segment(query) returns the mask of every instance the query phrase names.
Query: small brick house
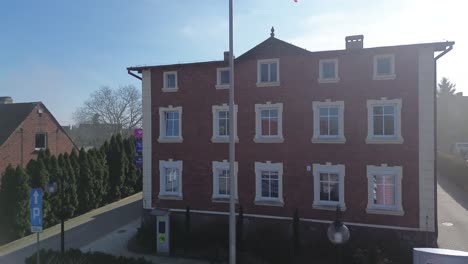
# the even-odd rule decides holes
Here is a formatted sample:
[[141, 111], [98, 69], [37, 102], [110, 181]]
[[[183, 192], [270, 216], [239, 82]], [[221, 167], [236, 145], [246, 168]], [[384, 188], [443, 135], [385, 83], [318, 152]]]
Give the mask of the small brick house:
[[[363, 48], [363, 36], [346, 37], [346, 49], [314, 52], [300, 48], [276, 38], [272, 32], [271, 37], [235, 59], [235, 92], [236, 154], [236, 197], [238, 207], [242, 206], [244, 216], [253, 219], [277, 221], [291, 220], [295, 209], [299, 212], [301, 222], [323, 224], [335, 220], [335, 209], [338, 205], [344, 212], [344, 220], [348, 226], [381, 230], [393, 230], [425, 234], [433, 243], [437, 236], [436, 180], [435, 173], [435, 104], [436, 52], [448, 52], [455, 42], [444, 42], [368, 48]], [[143, 201], [145, 209], [168, 209], [174, 214], [183, 213], [188, 205], [192, 213], [214, 217], [227, 214], [229, 193], [228, 136], [228, 89], [229, 85], [228, 60], [226, 54], [224, 60], [194, 63], [128, 68], [129, 74], [140, 78], [137, 73], [142, 74], [144, 163], [143, 168]]]
[[0, 97], [0, 175], [4, 173], [5, 168], [10, 164], [14, 166], [21, 165], [26, 166], [30, 160], [36, 158], [39, 150], [45, 149], [49, 149], [52, 155], [56, 155], [67, 152], [71, 152], [75, 147], [75, 145], [43, 103], [39, 102], [21, 103], [13, 103], [10, 97]]

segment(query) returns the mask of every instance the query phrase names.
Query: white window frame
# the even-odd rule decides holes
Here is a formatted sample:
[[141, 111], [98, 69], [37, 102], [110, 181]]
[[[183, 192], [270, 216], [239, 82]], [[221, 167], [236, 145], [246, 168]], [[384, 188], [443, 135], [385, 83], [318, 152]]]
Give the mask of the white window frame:
[[[175, 161], [171, 159], [167, 160], [169, 161], [161, 160], [159, 162], [159, 169], [160, 189], [159, 196], [157, 196], [161, 199], [178, 200], [182, 200], [183, 198], [182, 186], [183, 180], [182, 182], [183, 176], [183, 161]], [[179, 180], [179, 188], [178, 192], [175, 193], [171, 192], [166, 192], [166, 177], [165, 173], [167, 168], [173, 168], [178, 170], [179, 172], [179, 176], [178, 174]]]
[[[400, 166], [388, 166], [385, 164], [379, 166], [367, 165], [368, 196], [368, 202], [366, 212], [370, 214], [377, 214], [396, 215], [400, 216], [404, 215], [404, 211], [402, 205], [402, 188], [403, 168]], [[395, 178], [395, 206], [375, 205], [373, 199], [374, 199], [373, 188], [374, 190], [373, 181], [373, 175], [393, 175]]]
[[[270, 101], [265, 104], [255, 104], [256, 133], [254, 139], [254, 143], [284, 143], [283, 130], [283, 103], [278, 103], [272, 104]], [[278, 136], [263, 136], [261, 132], [262, 127], [261, 124], [261, 111], [269, 109], [274, 109], [278, 110]]]
[[[404, 140], [401, 134], [401, 117], [402, 99], [392, 99], [382, 98], [379, 100], [367, 100], [368, 124], [368, 134], [366, 140], [366, 144], [403, 144]], [[394, 135], [374, 135], [374, 123], [373, 108], [376, 106], [394, 106], [394, 122], [395, 120], [394, 129]]]
[[[279, 58], [276, 58], [272, 59], [266, 59], [258, 60], [257, 63], [257, 87], [264, 87], [279, 86], [280, 84], [280, 62]], [[262, 82], [261, 79], [261, 65], [264, 64], [270, 64], [272, 63], [276, 63], [277, 65], [277, 80], [275, 81]], [[270, 71], [269, 74], [270, 76]]]
[[227, 70], [229, 73], [230, 67], [224, 67], [222, 68], [217, 68], [217, 76], [216, 89], [229, 89], [230, 85], [230, 81], [228, 84], [221, 84], [221, 72]]
[[[159, 127], [160, 125], [158, 142], [161, 143], [181, 143], [183, 142], [182, 131], [182, 108], [181, 106], [177, 107], [172, 107], [174, 106], [170, 105], [167, 107], [160, 107], [159, 110]], [[167, 111], [177, 111], [179, 114], [179, 136], [167, 136], [165, 135], [166, 131], [165, 112], [169, 112]]]
[[[229, 111], [229, 105], [225, 104], [221, 104], [223, 105], [213, 105], [212, 108], [212, 128], [213, 126], [211, 142], [216, 143], [229, 143], [229, 136], [221, 136], [218, 134], [219, 130], [218, 113], [220, 111]], [[237, 115], [238, 109], [237, 105], [234, 105], [234, 123], [235, 143], [239, 142], [239, 140], [237, 132]]]
[[[255, 198], [255, 202], [254, 200], [255, 205], [281, 206], [284, 206], [283, 191], [283, 163], [271, 163], [271, 161], [266, 161], [265, 163], [259, 162], [255, 162], [256, 193]], [[262, 179], [262, 171], [278, 171], [278, 198], [272, 198], [262, 197], [261, 183]]]
[[[345, 165], [341, 164], [333, 165], [329, 163], [324, 164], [313, 164], [314, 191], [314, 199], [312, 207], [315, 209], [331, 210], [335, 210], [338, 205], [342, 211], [346, 210], [345, 199], [345, 191], [344, 193], [345, 183], [344, 179], [345, 177]], [[339, 184], [339, 202], [329, 201], [320, 201], [320, 173], [331, 173], [338, 174]]]
[[[344, 101], [332, 101], [328, 99], [323, 102], [316, 101], [312, 102], [313, 116], [313, 136], [311, 140], [312, 143], [345, 143], [346, 139], [344, 135]], [[338, 135], [335, 136], [331, 135], [320, 135], [320, 107], [338, 107]]]
[[[340, 80], [339, 75], [339, 71], [338, 73], [339, 68], [338, 59], [336, 58], [332, 59], [323, 59], [319, 60], [319, 75], [318, 82], [321, 83], [332, 83], [339, 82]], [[329, 63], [332, 62], [334, 63], [335, 71], [335, 76], [332, 78], [324, 78], [323, 73], [324, 75], [323, 68], [323, 64], [325, 63]]]
[[[38, 132], [36, 133], [35, 134], [35, 150], [38, 151], [42, 150], [46, 150], [48, 145], [48, 136], [46, 132]], [[36, 145], [36, 137], [39, 133], [40, 134], [44, 135], [44, 145], [46, 146], [39, 148], [37, 148]]]
[[[382, 54], [378, 55], [373, 56], [373, 79], [376, 80], [392, 80], [396, 78], [395, 69], [395, 58], [394, 54]], [[377, 62], [379, 59], [383, 59], [386, 58], [390, 59], [390, 68], [391, 72], [388, 74], [380, 74], [376, 71], [378, 71], [378, 66]]]
[[[178, 80], [177, 71], [165, 71], [167, 72], [163, 72], [163, 86], [162, 91], [165, 92], [177, 92], [178, 90]], [[175, 87], [168, 87], [167, 84], [167, 75], [171, 75], [169, 74], [174, 74], [175, 76]]]
[[[222, 194], [219, 193], [219, 180], [218, 173], [217, 175], [218, 170], [229, 170], [230, 168], [229, 163], [226, 159], [221, 162], [217, 161], [213, 161], [212, 164], [213, 185], [212, 200], [215, 202], [226, 202], [230, 197], [230, 195], [226, 195]], [[235, 188], [235, 198], [237, 201], [238, 197], [238, 187], [237, 183], [238, 179], [238, 164], [236, 161], [234, 165]]]

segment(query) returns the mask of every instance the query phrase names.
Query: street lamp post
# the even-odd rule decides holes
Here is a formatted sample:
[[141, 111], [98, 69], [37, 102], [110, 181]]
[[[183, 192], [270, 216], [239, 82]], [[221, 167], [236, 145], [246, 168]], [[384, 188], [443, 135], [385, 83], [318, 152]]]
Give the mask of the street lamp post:
[[64, 239], [64, 223], [65, 213], [63, 209], [64, 197], [64, 186], [63, 177], [59, 177], [59, 181], [58, 188], [57, 187], [57, 183], [55, 182], [46, 184], [46, 188], [45, 188], [48, 193], [51, 194], [58, 192], [60, 202], [59, 205], [59, 213], [61, 225], [61, 254], [63, 255], [65, 250]]
[[339, 251], [338, 258], [338, 263], [342, 264], [343, 263], [342, 256], [342, 246], [349, 240], [350, 236], [350, 232], [346, 225], [342, 222], [341, 217], [341, 210], [339, 206], [337, 206], [336, 213], [336, 220], [330, 224], [327, 231], [327, 235], [330, 242], [337, 246]]

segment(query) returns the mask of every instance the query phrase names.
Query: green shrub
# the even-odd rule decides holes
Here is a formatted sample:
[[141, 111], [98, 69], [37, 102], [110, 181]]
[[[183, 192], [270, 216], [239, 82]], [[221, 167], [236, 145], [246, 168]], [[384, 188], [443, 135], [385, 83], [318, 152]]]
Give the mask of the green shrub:
[[439, 174], [445, 177], [452, 179], [456, 183], [463, 186], [468, 186], [468, 162], [467, 162], [458, 156], [442, 153], [438, 153], [438, 157], [437, 164]]
[[[84, 253], [77, 249], [71, 249], [67, 250], [63, 256], [59, 252], [50, 250], [40, 250], [40, 263], [45, 264], [150, 264], [153, 262], [143, 259], [145, 258], [131, 258], [120, 256], [115, 256], [107, 254], [100, 252], [88, 252]], [[36, 253], [25, 259], [25, 264], [36, 264]]]

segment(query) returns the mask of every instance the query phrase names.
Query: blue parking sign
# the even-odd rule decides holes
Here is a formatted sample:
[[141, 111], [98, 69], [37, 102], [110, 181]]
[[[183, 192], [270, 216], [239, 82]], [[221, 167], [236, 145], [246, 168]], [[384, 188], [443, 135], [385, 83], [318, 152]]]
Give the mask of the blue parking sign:
[[30, 192], [30, 214], [31, 232], [35, 233], [40, 232], [42, 232], [43, 227], [42, 224], [43, 219], [42, 200], [42, 189], [32, 189]]

